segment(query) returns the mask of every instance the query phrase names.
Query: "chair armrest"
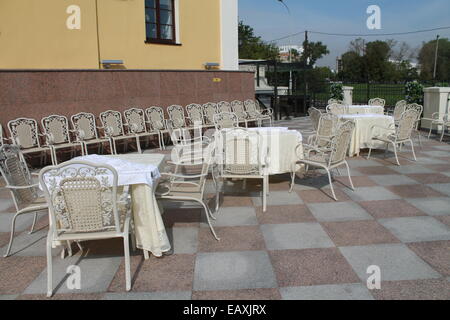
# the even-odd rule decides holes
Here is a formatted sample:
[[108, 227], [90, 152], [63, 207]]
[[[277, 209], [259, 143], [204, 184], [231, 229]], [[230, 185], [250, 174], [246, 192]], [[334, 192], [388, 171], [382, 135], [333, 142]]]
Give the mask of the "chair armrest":
[[187, 178], [185, 179], [194, 178], [200, 178], [206, 176], [207, 176], [207, 174], [191, 175], [183, 175], [171, 173], [161, 173], [161, 177], [165, 177], [164, 176], [171, 178], [169, 177], [178, 178]]
[[26, 186], [18, 186], [10, 185], [6, 185], [5, 188], [17, 190], [21, 190], [26, 189], [34, 188], [39, 186], [39, 183], [35, 183], [37, 184], [34, 184]]

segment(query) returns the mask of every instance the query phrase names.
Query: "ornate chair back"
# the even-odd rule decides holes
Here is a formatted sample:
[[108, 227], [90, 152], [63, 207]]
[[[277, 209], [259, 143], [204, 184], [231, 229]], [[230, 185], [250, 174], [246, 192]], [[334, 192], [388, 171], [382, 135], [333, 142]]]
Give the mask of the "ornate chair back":
[[202, 125], [204, 124], [202, 105], [193, 103], [186, 106], [186, 111], [190, 119], [193, 124], [198, 123]]
[[385, 100], [380, 98], [372, 98], [374, 99], [370, 99], [368, 103], [371, 106], [380, 106], [384, 107], [385, 105]]
[[155, 130], [165, 130], [166, 128], [163, 109], [161, 107], [153, 106], [148, 108], [145, 111], [145, 113], [152, 129]]
[[50, 139], [53, 144], [70, 143], [69, 127], [67, 117], [60, 115], [52, 115], [42, 118], [41, 122], [45, 133]]
[[14, 143], [24, 149], [40, 147], [39, 135], [38, 126], [36, 120], [28, 118], [17, 118], [19, 119], [12, 120], [8, 122], [8, 128], [12, 139]]
[[229, 112], [223, 112], [221, 113], [215, 114], [213, 118], [216, 130], [220, 130], [225, 128], [229, 128], [238, 127], [239, 125], [239, 120], [235, 113]]
[[171, 121], [171, 128], [173, 129], [185, 127], [185, 119], [183, 107], [179, 105], [172, 105], [167, 108], [167, 110], [168, 114]]
[[95, 117], [92, 113], [81, 112], [71, 116], [71, 122], [73, 127], [78, 133], [78, 135], [83, 137], [83, 140], [97, 139], [98, 137], [96, 122]]
[[124, 117], [130, 131], [135, 134], [143, 133], [147, 132], [144, 113], [144, 110], [137, 108], [133, 107], [135, 108], [131, 108], [124, 111]]
[[202, 108], [205, 121], [205, 124], [212, 125], [214, 124], [214, 115], [218, 113], [217, 108], [217, 104], [215, 103], [209, 102], [205, 104], [203, 104]]
[[100, 119], [105, 130], [108, 134], [109, 135], [113, 137], [122, 136], [124, 133], [122, 118], [122, 116], [120, 112], [112, 110], [108, 110], [101, 113], [100, 114]]
[[230, 103], [226, 101], [221, 101], [217, 104], [218, 108], [218, 112], [220, 113], [224, 113], [225, 112], [231, 113], [233, 112]]
[[330, 165], [344, 161], [346, 157], [347, 151], [349, 147], [355, 125], [353, 121], [346, 121], [340, 124], [339, 128], [337, 129], [336, 134], [333, 138], [331, 144]]

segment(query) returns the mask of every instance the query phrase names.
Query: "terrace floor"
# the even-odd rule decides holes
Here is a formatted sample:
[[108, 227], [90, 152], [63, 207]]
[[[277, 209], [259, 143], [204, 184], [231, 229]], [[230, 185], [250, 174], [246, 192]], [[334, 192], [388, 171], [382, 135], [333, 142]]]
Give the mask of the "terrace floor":
[[[222, 204], [214, 225], [221, 241], [216, 242], [203, 220], [204, 214], [197, 208], [179, 208], [169, 205], [165, 208], [163, 219], [173, 246], [173, 253], [159, 258], [152, 256], [146, 261], [140, 251], [134, 253], [132, 259], [132, 292], [126, 293], [121, 241], [112, 240], [83, 243], [83, 252], [62, 260], [55, 251], [53, 273], [55, 292], [53, 299], [335, 299], [450, 299], [450, 143], [439, 143], [434, 136], [431, 140], [423, 139], [423, 148], [417, 147], [418, 162], [409, 161], [409, 149], [405, 148], [401, 154], [401, 166], [396, 166], [391, 153], [376, 152], [370, 160], [358, 156], [349, 160], [356, 191], [348, 190], [346, 177], [336, 176], [335, 187], [340, 201], [336, 202], [326, 195], [330, 192], [327, 178], [321, 172], [311, 173], [306, 177], [298, 177], [293, 193], [288, 193], [289, 175], [272, 176], [270, 180], [270, 193], [267, 211], [263, 214], [258, 195], [261, 186], [249, 182], [245, 191], [239, 181], [227, 183]], [[19, 218], [13, 256], [0, 259], [0, 299], [45, 299], [46, 283], [46, 260], [45, 256], [46, 218], [43, 213], [36, 233], [28, 235], [32, 215]], [[2, 188], [0, 192], [0, 255], [5, 251], [13, 205], [6, 190]], [[65, 284], [67, 266], [78, 264], [82, 271], [81, 290], [70, 291]], [[381, 289], [368, 290], [366, 283], [369, 276], [366, 269], [371, 265], [378, 265], [381, 271]], [[275, 126], [287, 126], [302, 131], [309, 126], [306, 118], [279, 122]]]

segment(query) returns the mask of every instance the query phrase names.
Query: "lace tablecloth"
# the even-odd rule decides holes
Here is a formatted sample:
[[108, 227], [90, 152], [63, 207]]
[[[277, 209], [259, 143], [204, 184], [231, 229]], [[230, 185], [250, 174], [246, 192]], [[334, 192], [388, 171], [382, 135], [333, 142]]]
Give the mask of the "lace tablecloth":
[[351, 106], [346, 106], [347, 113], [350, 114], [378, 114], [383, 115], [384, 113], [384, 107], [380, 106], [359, 105], [358, 105], [349, 105]]
[[95, 155], [90, 155], [79, 157], [73, 160], [80, 160], [111, 165], [118, 173], [118, 186], [131, 185], [132, 212], [134, 220], [136, 237], [136, 243], [137, 247], [149, 252], [158, 257], [164, 252], [170, 251], [171, 247], [162, 219], [160, 210], [154, 194], [154, 190], [159, 180], [164, 158], [164, 154], [127, 154], [123, 155], [109, 155], [105, 156]]

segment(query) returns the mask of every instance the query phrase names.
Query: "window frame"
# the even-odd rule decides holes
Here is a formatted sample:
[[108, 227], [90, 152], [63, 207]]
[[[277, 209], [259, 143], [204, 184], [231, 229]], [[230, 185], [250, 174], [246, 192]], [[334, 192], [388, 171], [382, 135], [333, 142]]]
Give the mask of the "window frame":
[[[173, 45], [177, 45], [176, 22], [176, 11], [175, 13], [176, 5], [175, 0], [171, 0], [171, 10], [161, 9], [160, 4], [160, 0], [155, 0], [155, 8], [147, 7], [146, 5], [146, 1], [144, 0], [145, 27], [145, 31], [146, 37], [145, 43], [152, 43]], [[160, 22], [161, 10], [167, 11], [171, 13], [172, 25], [167, 24], [163, 24]], [[161, 26], [171, 26], [172, 39], [165, 39], [161, 38]], [[156, 32], [157, 38], [149, 38], [147, 34], [147, 25], [152, 24], [156, 26]], [[151, 9], [155, 10], [156, 21], [155, 23], [149, 22], [148, 23], [146, 19], [147, 9]]]

